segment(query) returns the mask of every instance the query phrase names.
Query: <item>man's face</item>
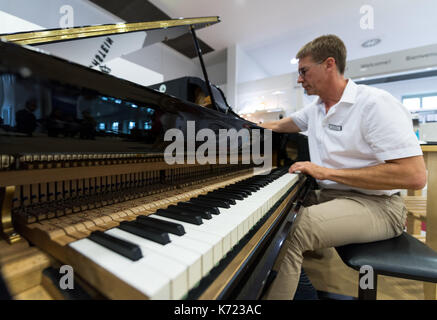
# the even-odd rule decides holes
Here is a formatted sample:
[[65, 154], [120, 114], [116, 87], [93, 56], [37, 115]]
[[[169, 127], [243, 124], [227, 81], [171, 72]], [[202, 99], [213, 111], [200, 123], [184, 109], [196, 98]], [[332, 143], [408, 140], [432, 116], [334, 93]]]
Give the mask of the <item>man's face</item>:
[[300, 83], [305, 90], [308, 95], [318, 95], [320, 91], [323, 80], [325, 75], [321, 63], [316, 63], [310, 55], [299, 60], [299, 73], [297, 82]]

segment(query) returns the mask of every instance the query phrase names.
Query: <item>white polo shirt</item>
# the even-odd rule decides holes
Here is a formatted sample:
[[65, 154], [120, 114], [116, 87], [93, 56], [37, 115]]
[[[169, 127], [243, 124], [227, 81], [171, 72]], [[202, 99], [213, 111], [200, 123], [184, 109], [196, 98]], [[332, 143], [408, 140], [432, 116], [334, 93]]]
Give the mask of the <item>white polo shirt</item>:
[[[311, 162], [321, 166], [335, 169], [360, 168], [378, 165], [387, 160], [423, 155], [418, 140], [413, 130], [411, 116], [407, 109], [397, 100], [386, 91], [364, 85], [358, 85], [349, 79], [347, 85], [339, 102], [330, 108], [326, 115], [325, 105], [320, 98], [313, 103], [294, 113], [290, 117], [301, 130], [308, 132], [309, 147]], [[372, 190], [357, 188], [328, 180], [318, 181], [319, 187], [324, 188], [346, 190], [356, 190], [368, 194], [391, 195], [400, 190]]]

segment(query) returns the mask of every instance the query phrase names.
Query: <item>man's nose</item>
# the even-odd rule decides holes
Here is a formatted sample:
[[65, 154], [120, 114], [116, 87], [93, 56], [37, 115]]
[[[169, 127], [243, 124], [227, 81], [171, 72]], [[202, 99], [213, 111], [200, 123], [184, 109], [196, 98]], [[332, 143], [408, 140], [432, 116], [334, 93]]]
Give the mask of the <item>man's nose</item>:
[[297, 83], [303, 83], [303, 77], [299, 74], [298, 73]]

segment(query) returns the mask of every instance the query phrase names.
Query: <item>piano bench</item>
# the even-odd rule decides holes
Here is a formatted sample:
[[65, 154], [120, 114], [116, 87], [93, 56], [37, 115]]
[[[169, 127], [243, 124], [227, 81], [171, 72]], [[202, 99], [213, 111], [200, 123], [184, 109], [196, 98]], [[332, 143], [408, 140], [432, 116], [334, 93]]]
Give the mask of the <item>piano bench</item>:
[[[376, 300], [377, 292], [377, 276], [381, 275], [414, 280], [437, 283], [437, 253], [426, 245], [408, 233], [403, 232], [403, 234], [395, 238], [369, 243], [351, 244], [335, 248], [343, 262], [348, 266], [360, 272], [359, 276], [358, 291], [358, 300]], [[373, 286], [370, 285], [373, 279]], [[373, 268], [373, 275], [371, 271]]]

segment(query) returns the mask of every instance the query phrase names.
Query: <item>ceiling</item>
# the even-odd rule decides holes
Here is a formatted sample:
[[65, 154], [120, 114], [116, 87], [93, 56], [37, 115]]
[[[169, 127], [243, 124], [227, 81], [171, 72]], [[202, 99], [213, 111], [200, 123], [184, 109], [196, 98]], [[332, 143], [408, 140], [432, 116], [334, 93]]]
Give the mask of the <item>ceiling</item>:
[[[142, 0], [131, 0], [127, 1], [113, 0], [90, 0], [90, 1], [129, 23], [138, 22], [149, 21], [168, 20], [172, 18], [164, 12], [148, 1]], [[164, 43], [182, 54], [190, 58], [197, 57], [197, 52], [193, 43], [192, 37], [190, 33], [187, 33], [176, 38], [164, 41], [162, 42]], [[203, 53], [208, 53], [214, 51], [213, 49], [204, 42], [199, 39], [199, 47]]]
[[[221, 19], [220, 23], [199, 31], [198, 36], [218, 53], [230, 46], [237, 45], [256, 61], [265, 72], [272, 76], [296, 71], [296, 65], [291, 65], [290, 61], [302, 45], [320, 35], [331, 33], [338, 35], [345, 43], [348, 50], [348, 60], [356, 59], [431, 44], [437, 43], [436, 31], [437, 27], [437, 0], [337, 0], [333, 1], [317, 0], [296, 1], [292, 0], [223, 0], [219, 1], [203, 0], [150, 0], [151, 3], [172, 18], [184, 17], [213, 16], [218, 15]], [[359, 23], [369, 15], [368, 11], [360, 13], [360, 9], [365, 5], [371, 6], [374, 14], [373, 29], [362, 29]], [[381, 43], [370, 48], [362, 48], [361, 43], [372, 38], [381, 38]]]

